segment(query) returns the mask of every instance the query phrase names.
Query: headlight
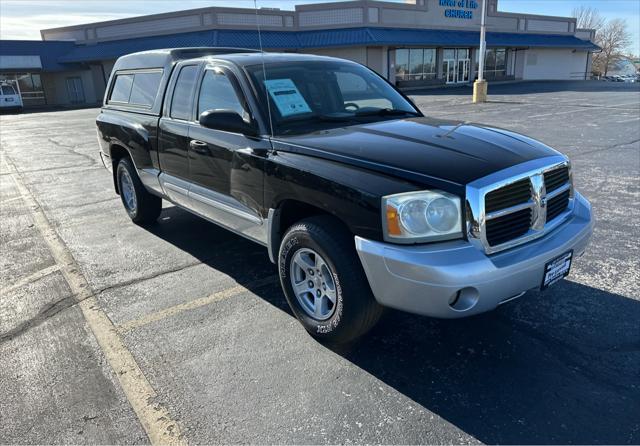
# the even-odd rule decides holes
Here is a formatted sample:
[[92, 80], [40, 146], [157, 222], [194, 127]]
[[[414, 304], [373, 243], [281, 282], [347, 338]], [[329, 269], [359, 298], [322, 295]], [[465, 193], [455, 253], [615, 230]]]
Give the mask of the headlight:
[[462, 224], [461, 201], [459, 197], [442, 191], [419, 191], [386, 196], [382, 198], [383, 220], [383, 227], [385, 240], [398, 243], [414, 243], [454, 239], [462, 237]]

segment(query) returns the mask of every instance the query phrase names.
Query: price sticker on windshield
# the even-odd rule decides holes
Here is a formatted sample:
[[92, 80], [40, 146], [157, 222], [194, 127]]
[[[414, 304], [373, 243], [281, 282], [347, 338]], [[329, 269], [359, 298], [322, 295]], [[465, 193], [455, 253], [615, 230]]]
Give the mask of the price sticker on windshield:
[[295, 84], [291, 79], [276, 79], [264, 81], [270, 96], [282, 116], [287, 117], [293, 115], [302, 114], [311, 112], [310, 108]]

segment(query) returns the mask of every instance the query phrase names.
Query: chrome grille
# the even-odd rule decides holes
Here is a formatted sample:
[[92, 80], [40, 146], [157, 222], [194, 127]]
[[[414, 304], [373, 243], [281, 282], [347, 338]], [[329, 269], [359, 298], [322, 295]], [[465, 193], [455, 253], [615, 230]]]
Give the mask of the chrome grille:
[[564, 210], [568, 207], [570, 198], [570, 190], [565, 190], [565, 191], [554, 197], [548, 200], [547, 207], [547, 221], [551, 221], [563, 213]]
[[551, 192], [556, 189], [557, 189], [565, 184], [569, 181], [569, 171], [568, 166], [564, 166], [544, 173], [544, 177], [545, 187], [547, 193]]
[[467, 187], [467, 220], [469, 240], [480, 245], [489, 254], [497, 252], [526, 242], [541, 236], [562, 222], [573, 206], [573, 195], [571, 175], [568, 162], [559, 156], [559, 161], [549, 163], [549, 159], [537, 160], [514, 167], [474, 182]]
[[485, 206], [486, 212], [490, 213], [496, 211], [527, 202], [531, 197], [531, 184], [528, 178], [526, 178], [505, 187], [489, 192], [485, 198]]
[[531, 224], [532, 211], [530, 207], [506, 215], [502, 217], [488, 220], [486, 224], [486, 234], [487, 240], [490, 246], [495, 246], [524, 235], [529, 231]]

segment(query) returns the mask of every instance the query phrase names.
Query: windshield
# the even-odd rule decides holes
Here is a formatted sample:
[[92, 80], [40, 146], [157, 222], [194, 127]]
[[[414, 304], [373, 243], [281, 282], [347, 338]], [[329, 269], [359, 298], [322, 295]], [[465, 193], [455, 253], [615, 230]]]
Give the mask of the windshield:
[[15, 95], [16, 93], [13, 87], [12, 86], [4, 85], [0, 87], [0, 91], [1, 91], [3, 95]]
[[407, 100], [385, 81], [372, 71], [358, 64], [336, 61], [306, 61], [265, 64], [266, 82], [264, 78], [262, 64], [245, 67], [256, 88], [261, 104], [265, 104], [265, 117], [267, 101], [270, 107], [274, 134], [279, 135], [305, 133], [321, 129], [351, 125], [380, 120], [422, 115]]

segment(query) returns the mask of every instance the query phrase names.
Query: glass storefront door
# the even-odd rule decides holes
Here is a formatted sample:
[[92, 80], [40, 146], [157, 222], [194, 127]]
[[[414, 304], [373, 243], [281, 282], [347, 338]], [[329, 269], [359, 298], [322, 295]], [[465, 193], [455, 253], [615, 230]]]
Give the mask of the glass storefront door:
[[456, 83], [456, 59], [444, 59], [444, 68], [443, 73], [448, 84], [452, 83]]
[[443, 76], [445, 79], [447, 84], [462, 83], [467, 83], [470, 79], [470, 51], [466, 48], [450, 48], [443, 50]]
[[469, 72], [470, 60], [468, 59], [464, 59], [462, 60], [458, 60], [457, 82], [468, 82], [469, 80]]

